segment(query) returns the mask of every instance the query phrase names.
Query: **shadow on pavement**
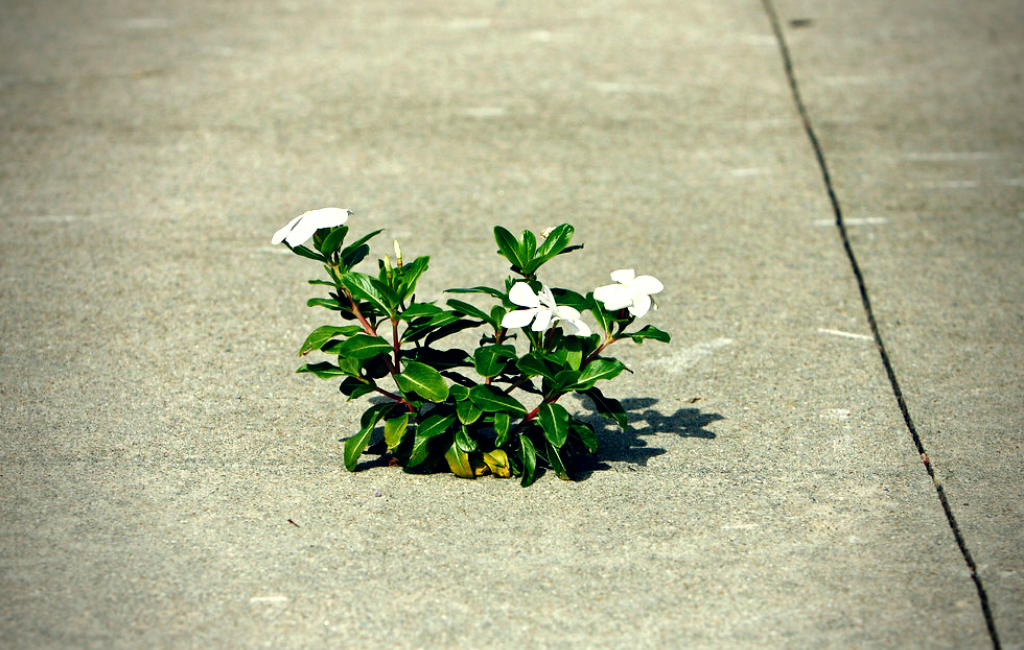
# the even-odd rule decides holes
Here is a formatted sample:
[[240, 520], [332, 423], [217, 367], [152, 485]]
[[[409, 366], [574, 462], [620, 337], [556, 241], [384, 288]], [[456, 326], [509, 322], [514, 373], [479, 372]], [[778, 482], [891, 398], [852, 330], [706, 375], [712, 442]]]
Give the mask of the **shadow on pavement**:
[[[599, 441], [598, 454], [593, 457], [576, 458], [575, 480], [587, 479], [591, 473], [613, 468], [607, 463], [616, 462], [645, 466], [649, 459], [666, 453], [666, 449], [649, 446], [644, 437], [660, 434], [674, 434], [678, 436], [711, 440], [717, 435], [706, 427], [725, 417], [717, 413], [702, 413], [699, 408], [682, 408], [669, 415], [665, 415], [652, 407], [659, 401], [650, 397], [620, 400], [627, 413], [630, 429], [624, 432], [594, 410], [592, 416], [580, 417], [594, 427]], [[593, 408], [588, 402], [587, 407]]]

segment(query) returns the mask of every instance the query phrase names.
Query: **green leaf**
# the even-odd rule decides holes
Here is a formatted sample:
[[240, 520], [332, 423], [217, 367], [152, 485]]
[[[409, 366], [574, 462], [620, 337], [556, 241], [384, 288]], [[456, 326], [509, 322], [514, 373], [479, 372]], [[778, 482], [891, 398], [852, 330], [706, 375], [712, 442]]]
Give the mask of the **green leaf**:
[[478, 327], [481, 323], [469, 320], [461, 319], [438, 328], [427, 335], [424, 341], [425, 345], [429, 346], [433, 343], [439, 340], [463, 330]]
[[561, 224], [551, 231], [538, 250], [538, 257], [543, 261], [547, 261], [560, 253], [568, 246], [572, 239], [575, 232], [573, 226], [566, 224]]
[[494, 428], [496, 433], [495, 447], [503, 447], [508, 440], [510, 431], [510, 417], [508, 413], [504, 412], [496, 412], [493, 417]]
[[307, 301], [307, 306], [311, 307], [318, 306], [337, 311], [342, 311], [342, 306], [336, 299], [330, 298], [331, 299], [323, 298], [312, 298]]
[[493, 326], [496, 326], [489, 315], [480, 309], [468, 303], [455, 299], [449, 299], [446, 304], [456, 312], [463, 315], [479, 319]]
[[465, 288], [454, 288], [445, 290], [447, 293], [466, 294], [486, 294], [499, 299], [505, 299], [507, 294], [497, 289], [485, 286], [475, 286], [477, 287]]
[[566, 353], [566, 361], [571, 369], [578, 371], [580, 368], [584, 354], [583, 349], [585, 341], [583, 337], [575, 336], [569, 336], [564, 338], [563, 348]]
[[344, 447], [344, 460], [346, 468], [350, 471], [355, 471], [358, 460], [368, 445], [373, 429], [387, 411], [393, 407], [393, 403], [383, 403], [372, 406], [364, 412], [361, 421], [362, 428], [359, 433], [347, 440]]
[[503, 305], [495, 305], [491, 307], [490, 316], [490, 320], [488, 321], [495, 329], [499, 329], [504, 318], [508, 311]]
[[483, 377], [494, 377], [500, 374], [505, 368], [509, 359], [515, 359], [517, 355], [514, 347], [509, 345], [491, 345], [479, 347], [474, 354], [474, 365], [477, 372]]
[[470, 400], [485, 412], [503, 412], [510, 413], [519, 417], [525, 416], [526, 408], [514, 398], [499, 392], [484, 384], [479, 384], [470, 389]]
[[523, 256], [521, 246], [518, 240], [506, 229], [500, 226], [495, 226], [494, 231], [494, 235], [500, 254], [510, 261], [512, 265], [521, 269], [523, 266]]
[[540, 376], [547, 379], [553, 379], [554, 375], [546, 362], [540, 356], [535, 353], [529, 353], [520, 358], [516, 365], [519, 370], [524, 374], [530, 377], [535, 376]]
[[443, 310], [427, 319], [413, 321], [403, 334], [402, 341], [415, 341], [424, 337], [439, 329], [458, 322], [462, 319], [456, 312]]
[[349, 272], [342, 276], [341, 280], [343, 284], [356, 299], [362, 301], [367, 301], [382, 313], [393, 319], [394, 311], [399, 302], [397, 295], [388, 287], [372, 276], [355, 272]]
[[339, 262], [339, 268], [343, 271], [350, 270], [369, 255], [370, 251], [370, 247], [368, 245], [364, 244], [348, 252], [348, 254], [342, 257]]
[[567, 289], [555, 287], [551, 289], [552, 293], [555, 298], [556, 302], [559, 306], [567, 306], [572, 307], [582, 312], [590, 307], [590, 303], [587, 298], [577, 292]]
[[339, 357], [338, 362], [338, 367], [342, 374], [350, 377], [361, 378], [362, 363], [360, 360], [352, 358]]
[[322, 326], [317, 328], [307, 337], [300, 350], [300, 355], [305, 355], [312, 351], [321, 349], [328, 341], [337, 336], [351, 336], [362, 331], [362, 328], [358, 326], [345, 326], [341, 327], [329, 326]]
[[292, 247], [286, 243], [284, 244], [294, 253], [299, 256], [325, 263], [327, 262], [326, 258], [322, 255], [311, 250], [303, 245]]
[[371, 382], [363, 385], [353, 390], [347, 401], [352, 401], [368, 394], [374, 393], [376, 390], [375, 385]]
[[590, 398], [594, 405], [597, 412], [602, 415], [610, 419], [614, 420], [623, 431], [628, 430], [628, 418], [625, 410], [621, 403], [614, 399], [606, 397], [598, 388], [591, 388], [580, 392]]
[[473, 438], [468, 430], [465, 426], [461, 426], [456, 432], [455, 441], [458, 448], [467, 453], [471, 453], [478, 450], [478, 446], [477, 441]]
[[[455, 348], [446, 350], [440, 350], [424, 347], [418, 347], [405, 352], [406, 357], [428, 364], [444, 374], [454, 368], [472, 367], [472, 358], [463, 350]], [[477, 383], [453, 371], [446, 375], [453, 380], [468, 386]]]
[[445, 453], [445, 458], [452, 472], [458, 477], [463, 478], [471, 479], [475, 478], [475, 473], [471, 464], [467, 453], [460, 448], [456, 440]]
[[480, 418], [482, 414], [482, 410], [471, 402], [469, 400], [457, 402], [456, 410], [459, 420], [465, 425], [471, 424]]
[[[540, 247], [531, 255], [524, 272], [532, 274], [542, 265], [554, 257], [566, 250], [574, 234], [574, 228], [568, 224], [561, 224], [553, 229]], [[558, 305], [568, 304], [559, 300]], [[524, 233], [525, 241], [527, 233]]]
[[579, 381], [580, 372], [572, 370], [564, 370], [557, 373], [550, 383], [545, 393], [549, 395], [563, 392], [571, 386], [577, 385]]
[[448, 398], [449, 390], [447, 383], [437, 370], [430, 366], [419, 362], [410, 360], [406, 362], [402, 373], [395, 376], [395, 380], [402, 392], [413, 392], [430, 401], [441, 402]]
[[564, 480], [571, 480], [565, 463], [561, 457], [559, 449], [552, 444], [550, 440], [546, 440], [546, 457], [549, 464], [555, 472], [557, 477]]
[[456, 402], [461, 402], [467, 400], [469, 397], [469, 389], [465, 386], [458, 384], [454, 384], [449, 387], [449, 398]]
[[408, 429], [409, 414], [405, 413], [400, 416], [386, 420], [384, 428], [384, 438], [389, 450], [395, 449], [401, 442], [404, 435]]
[[532, 263], [537, 252], [537, 242], [536, 237], [532, 231], [526, 230], [522, 234], [522, 243], [520, 249], [521, 254], [520, 256], [523, 262], [526, 267], [532, 266]]
[[353, 437], [347, 439], [344, 446], [344, 460], [346, 468], [350, 471], [355, 471], [359, 458], [365, 450], [368, 445], [373, 428], [362, 430]]
[[329, 362], [320, 362], [312, 364], [304, 364], [296, 370], [296, 373], [311, 373], [322, 378], [331, 378], [349, 375], [337, 366]]
[[375, 383], [371, 380], [366, 380], [352, 376], [347, 376], [339, 387], [340, 392], [348, 397], [348, 401], [356, 400], [360, 397], [375, 391]]
[[533, 483], [535, 479], [536, 459], [536, 452], [533, 444], [526, 435], [520, 435], [520, 459], [522, 466], [522, 470], [521, 487], [527, 487]]
[[378, 229], [357, 240], [342, 250], [339, 256], [342, 268], [346, 270], [350, 269], [360, 262], [369, 252], [369, 247], [365, 246], [366, 242], [384, 230]]
[[550, 404], [545, 402], [540, 405], [538, 413], [538, 421], [547, 439], [554, 447], [559, 448], [564, 445], [568, 435], [570, 418], [568, 411], [559, 404]]
[[403, 302], [409, 299], [415, 292], [418, 280], [427, 269], [430, 257], [426, 256], [422, 256], [415, 259], [412, 263], [403, 265], [400, 271], [400, 280], [396, 289], [400, 299]]
[[349, 230], [347, 226], [342, 225], [331, 230], [329, 234], [323, 239], [319, 247], [320, 252], [327, 258], [338, 249], [343, 242]]
[[600, 330], [606, 333], [610, 333], [612, 324], [607, 311], [603, 308], [603, 304], [594, 298], [592, 293], [587, 293], [587, 299], [591, 305], [587, 308], [594, 317]]
[[670, 334], [659, 329], [651, 325], [648, 325], [637, 332], [627, 335], [636, 343], [641, 344], [644, 339], [650, 339], [665, 343], [670, 343], [671, 339]]
[[445, 433], [456, 420], [455, 415], [443, 416], [439, 415], [432, 415], [416, 427], [413, 447], [407, 467], [412, 468], [427, 460], [429, 448], [428, 444], [431, 439]]
[[432, 317], [444, 311], [439, 307], [430, 303], [414, 303], [407, 308], [398, 315], [399, 319], [403, 320], [410, 321], [416, 318], [425, 317]]
[[598, 358], [591, 361], [585, 366], [581, 372], [576, 386], [586, 389], [592, 387], [596, 381], [612, 379], [619, 374], [625, 369], [625, 365], [616, 359]]
[[421, 423], [417, 426], [416, 436], [424, 439], [428, 439], [439, 435], [445, 431], [449, 426], [455, 422], [456, 417], [450, 414], [445, 416], [437, 415], [432, 415], [428, 417]]
[[370, 359], [379, 356], [388, 354], [393, 351], [393, 346], [387, 341], [381, 337], [377, 336], [371, 336], [367, 334], [358, 334], [348, 339], [339, 349], [338, 353], [343, 356], [358, 359]]
[[596, 453], [598, 446], [598, 440], [595, 432], [592, 426], [588, 423], [573, 418], [570, 422], [570, 428], [572, 435], [576, 436], [590, 454]]
[[360, 424], [362, 428], [373, 427], [381, 420], [388, 411], [397, 405], [393, 402], [386, 402], [382, 403], [371, 405], [361, 416]]

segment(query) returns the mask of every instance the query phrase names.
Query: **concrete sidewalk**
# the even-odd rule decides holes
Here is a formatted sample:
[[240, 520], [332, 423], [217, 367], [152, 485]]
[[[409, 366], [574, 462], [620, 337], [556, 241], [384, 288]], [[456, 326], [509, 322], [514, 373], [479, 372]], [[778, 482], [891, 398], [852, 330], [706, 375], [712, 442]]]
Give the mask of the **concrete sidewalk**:
[[[458, 648], [873, 647], [1024, 648], [1024, 10], [1017, 1], [813, 3], [789, 0], [526, 2], [181, 2], [19, 0], [0, 3], [0, 595], [0, 648], [281, 647]], [[580, 288], [605, 284], [610, 270], [632, 266], [667, 285], [652, 323], [673, 333], [671, 347], [650, 343], [616, 352], [635, 372], [608, 388], [631, 409], [631, 433], [601, 428], [601, 460], [572, 483], [547, 474], [526, 491], [512, 481], [413, 475], [378, 465], [346, 473], [339, 440], [354, 432], [361, 409], [345, 403], [331, 383], [294, 373], [303, 337], [327, 317], [304, 306], [316, 267], [268, 244], [273, 231], [304, 210], [330, 205], [352, 208], [354, 234], [384, 227], [409, 254], [433, 256], [420, 293], [502, 280], [490, 230], [497, 222], [515, 231], [570, 221], [587, 249], [551, 264], [550, 284]]]

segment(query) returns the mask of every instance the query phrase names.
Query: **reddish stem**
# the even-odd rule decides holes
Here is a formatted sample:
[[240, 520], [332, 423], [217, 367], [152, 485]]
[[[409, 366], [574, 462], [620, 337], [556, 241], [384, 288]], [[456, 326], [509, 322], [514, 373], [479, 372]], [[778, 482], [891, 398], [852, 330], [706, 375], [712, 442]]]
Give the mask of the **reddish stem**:
[[345, 295], [348, 299], [351, 306], [351, 310], [363, 327], [366, 333], [372, 336], [376, 336], [377, 332], [362, 314], [355, 299], [347, 289], [342, 289]]
[[400, 344], [397, 319], [392, 319], [393, 337], [394, 365], [396, 369], [400, 366], [399, 357]]
[[586, 358], [581, 364], [581, 369], [599, 356], [601, 352], [619, 339], [614, 338], [608, 333], [606, 333], [606, 338], [602, 345], [589, 355]]

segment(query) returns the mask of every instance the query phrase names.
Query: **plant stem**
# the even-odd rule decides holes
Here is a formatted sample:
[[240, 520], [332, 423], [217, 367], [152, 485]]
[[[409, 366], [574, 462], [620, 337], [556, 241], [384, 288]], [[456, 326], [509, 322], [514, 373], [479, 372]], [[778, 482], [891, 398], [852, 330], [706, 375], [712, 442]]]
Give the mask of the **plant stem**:
[[523, 383], [529, 380], [529, 376], [523, 375], [522, 377], [511, 384], [508, 388], [503, 391], [502, 390], [503, 394], [508, 395], [517, 388]]
[[[339, 287], [348, 300], [351, 307], [352, 312], [363, 326], [365, 332], [371, 336], [377, 336], [377, 332], [374, 328], [362, 314], [358, 307], [357, 302], [348, 290], [341, 287]], [[399, 374], [398, 367], [398, 357], [396, 348], [394, 363], [391, 359], [384, 359], [389, 371], [392, 376]], [[397, 325], [393, 320], [393, 324], [397, 331]]]
[[394, 365], [396, 369], [400, 366], [399, 356], [400, 344], [398, 329], [398, 323], [397, 318], [391, 318], [393, 333], [393, 343]]
[[558, 401], [558, 399], [566, 393], [562, 393], [557, 395], [549, 397], [543, 399], [541, 403], [530, 412], [514, 427], [510, 433], [514, 433], [537, 417], [540, 407], [544, 404], [553, 404]]
[[601, 352], [619, 339], [615, 338], [609, 333], [606, 332], [606, 337], [604, 342], [593, 352], [584, 359], [580, 366], [581, 370], [583, 368], [592, 361], [599, 356]]
[[407, 409], [411, 412], [415, 412], [414, 407], [407, 400], [400, 396], [390, 392], [378, 387], [375, 387], [376, 392], [395, 401], [396, 402], [405, 405]]
[[362, 314], [358, 306], [357, 302], [348, 290], [342, 287], [339, 287], [351, 305], [351, 310], [363, 327], [366, 333], [372, 336], [376, 336], [377, 332], [374, 328]]

